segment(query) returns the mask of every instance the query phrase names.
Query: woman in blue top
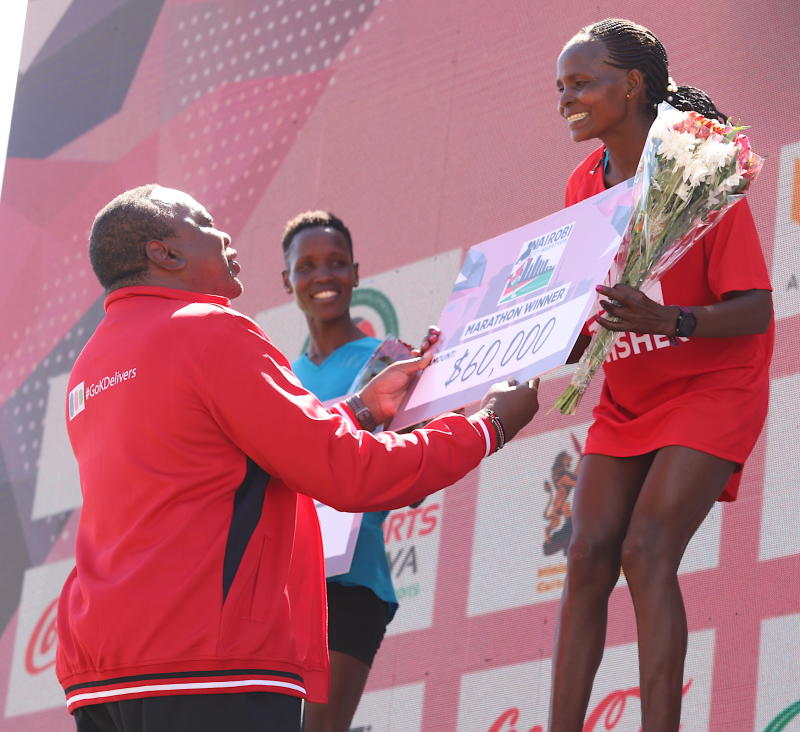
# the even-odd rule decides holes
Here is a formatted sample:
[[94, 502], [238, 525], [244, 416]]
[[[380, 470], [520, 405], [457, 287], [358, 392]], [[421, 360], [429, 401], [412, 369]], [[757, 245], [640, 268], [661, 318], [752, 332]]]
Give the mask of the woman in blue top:
[[[287, 222], [283, 239], [286, 270], [282, 273], [285, 290], [294, 296], [307, 321], [310, 337], [306, 352], [291, 365], [304, 386], [324, 402], [345, 395], [355, 376], [381, 342], [359, 330], [350, 313], [352, 289], [358, 285], [358, 264], [354, 262], [350, 232], [340, 219], [326, 211], [308, 211]], [[382, 524], [388, 512], [364, 512], [350, 571], [328, 579], [330, 674], [330, 691], [328, 704], [306, 703], [304, 717], [304, 732], [347, 732], [361, 697], [375, 655], [398, 605], [385, 552]], [[430, 332], [423, 349], [436, 340], [435, 332]]]

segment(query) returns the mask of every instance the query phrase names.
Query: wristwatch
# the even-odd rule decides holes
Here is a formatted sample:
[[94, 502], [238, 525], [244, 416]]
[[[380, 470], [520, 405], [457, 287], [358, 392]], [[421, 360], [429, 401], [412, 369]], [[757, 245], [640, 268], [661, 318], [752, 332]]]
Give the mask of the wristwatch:
[[693, 335], [697, 326], [697, 319], [694, 313], [690, 310], [684, 307], [679, 306], [679, 313], [677, 317], [675, 333], [676, 337], [689, 337]]
[[377, 423], [370, 409], [363, 401], [358, 394], [353, 394], [345, 402], [353, 412], [361, 428], [366, 431], [372, 431], [376, 428]]

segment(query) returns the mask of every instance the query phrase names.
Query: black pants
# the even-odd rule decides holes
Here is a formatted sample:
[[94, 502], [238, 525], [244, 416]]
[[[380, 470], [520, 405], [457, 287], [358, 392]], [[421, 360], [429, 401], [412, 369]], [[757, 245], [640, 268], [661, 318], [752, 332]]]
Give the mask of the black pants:
[[300, 732], [301, 699], [284, 694], [259, 692], [252, 693], [180, 695], [152, 697], [95, 704], [78, 708], [74, 714], [77, 732]]

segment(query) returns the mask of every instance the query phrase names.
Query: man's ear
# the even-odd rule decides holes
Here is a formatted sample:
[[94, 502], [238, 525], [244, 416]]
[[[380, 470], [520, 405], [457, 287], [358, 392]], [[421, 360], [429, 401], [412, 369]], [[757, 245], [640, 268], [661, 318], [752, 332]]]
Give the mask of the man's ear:
[[359, 283], [359, 264], [355, 261], [353, 265], [355, 275], [354, 282], [354, 287], [358, 287]]
[[289, 277], [288, 271], [284, 270], [281, 274], [284, 286], [287, 293], [292, 294], [293, 290], [290, 282]]
[[178, 250], [164, 241], [156, 240], [150, 240], [145, 246], [145, 252], [148, 259], [151, 262], [157, 267], [169, 271], [179, 271], [186, 267], [186, 260]]

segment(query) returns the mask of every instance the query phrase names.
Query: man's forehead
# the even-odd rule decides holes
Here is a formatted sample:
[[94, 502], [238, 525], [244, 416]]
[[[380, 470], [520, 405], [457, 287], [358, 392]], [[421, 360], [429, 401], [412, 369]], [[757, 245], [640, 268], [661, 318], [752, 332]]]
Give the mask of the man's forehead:
[[167, 204], [178, 211], [185, 210], [191, 214], [209, 215], [204, 207], [189, 194], [176, 189], [160, 186], [156, 186], [149, 195], [150, 199], [156, 201]]

